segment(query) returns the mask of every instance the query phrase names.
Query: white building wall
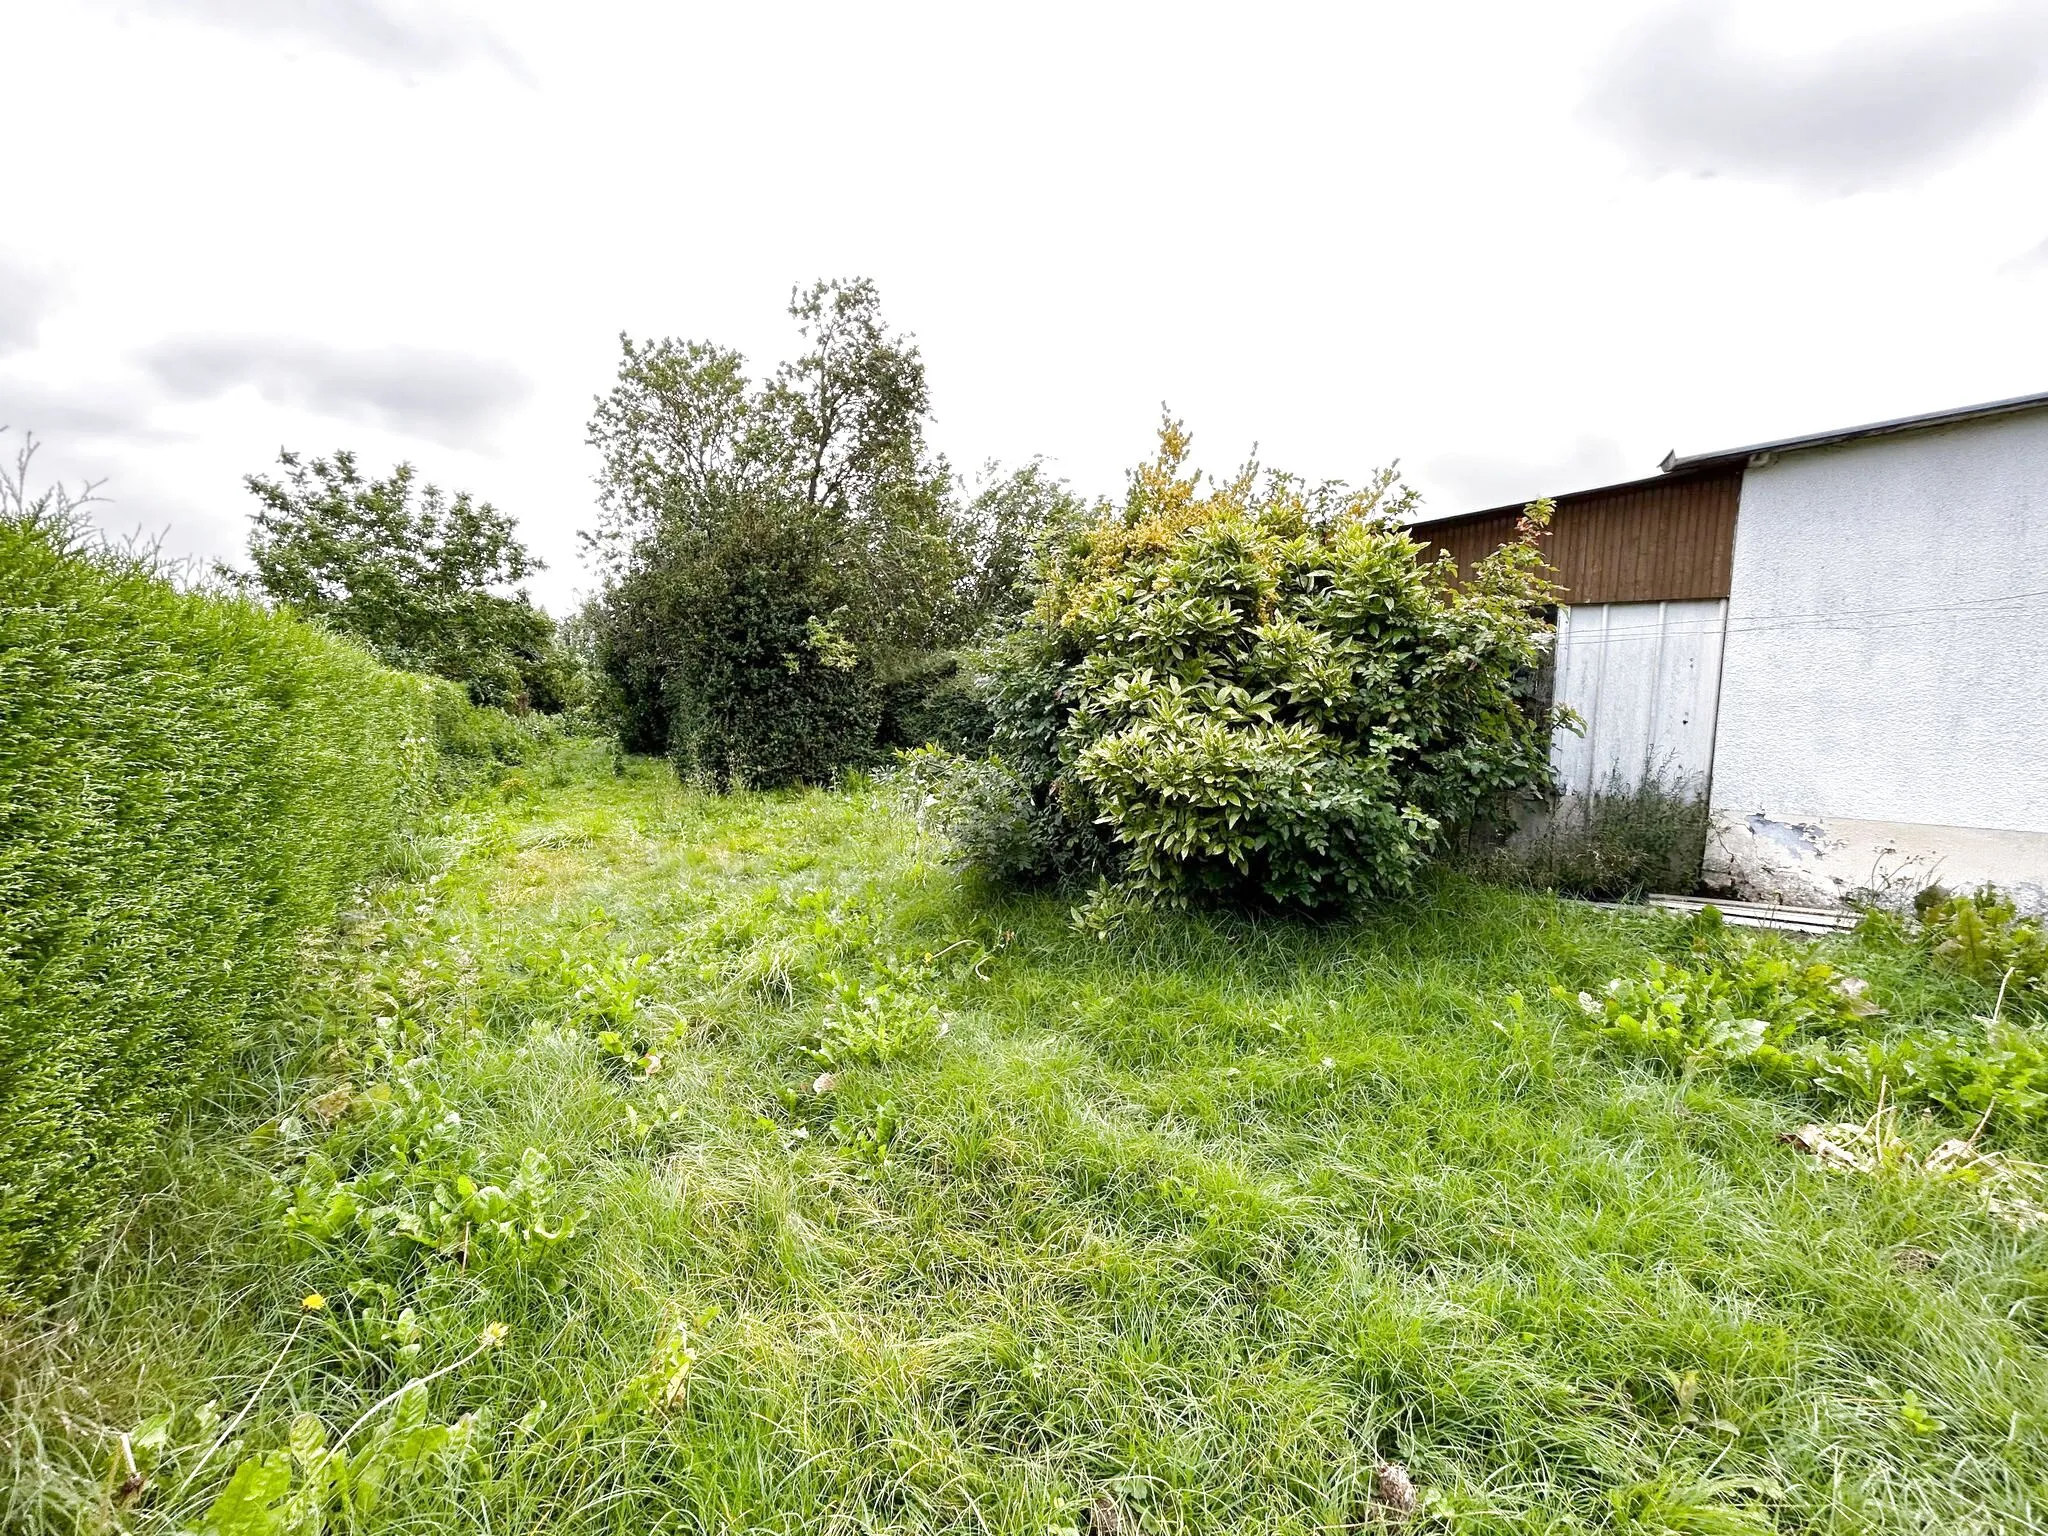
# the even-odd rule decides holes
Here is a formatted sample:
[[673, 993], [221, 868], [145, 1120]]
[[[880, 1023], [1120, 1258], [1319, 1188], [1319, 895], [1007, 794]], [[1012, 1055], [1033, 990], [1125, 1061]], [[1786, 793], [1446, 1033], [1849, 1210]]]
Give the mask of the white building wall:
[[2048, 907], [2048, 410], [1786, 455], [1746, 471], [1738, 516], [1714, 768], [1715, 836], [1708, 853], [1708, 879], [1756, 896], [1825, 901], [1877, 886], [1902, 895], [1933, 879], [1958, 888], [1993, 879], [2036, 907]]
[[1556, 637], [1554, 699], [1580, 716], [1580, 732], [1560, 730], [1553, 739], [1552, 764], [1558, 783], [1567, 794], [1581, 795], [1615, 786], [1629, 790], [1652, 778], [1678, 793], [1703, 794], [1711, 773], [1726, 604], [1722, 601], [1573, 605], [1560, 610]]

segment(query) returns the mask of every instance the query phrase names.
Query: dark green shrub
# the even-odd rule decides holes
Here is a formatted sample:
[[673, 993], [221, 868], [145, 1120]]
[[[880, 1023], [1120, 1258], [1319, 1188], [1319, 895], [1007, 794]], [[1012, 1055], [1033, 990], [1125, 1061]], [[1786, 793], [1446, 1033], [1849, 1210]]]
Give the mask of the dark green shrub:
[[[991, 670], [996, 749], [1004, 772], [1029, 791], [1030, 823], [1047, 829], [1042, 866], [1076, 874], [1111, 865], [1134, 898], [1178, 904], [1208, 896], [1317, 907], [1407, 890], [1420, 866], [1485, 808], [1546, 787], [1551, 712], [1524, 707], [1514, 681], [1543, 655], [1547, 590], [1531, 543], [1508, 545], [1461, 583], [1451, 562], [1428, 562], [1394, 517], [1406, 504], [1389, 474], [1360, 496], [1250, 469], [1206, 491], [1184, 468], [1188, 439], [1169, 421], [1158, 460], [1135, 473], [1125, 508], [1072, 535], [1052, 556], [1035, 608]], [[1013, 825], [1020, 813], [984, 785], [953, 802], [997, 805]], [[962, 851], [1012, 840], [956, 826]]]
[[1006, 475], [990, 464], [972, 496], [924, 441], [931, 403], [923, 361], [911, 339], [888, 331], [873, 282], [822, 282], [792, 296], [790, 312], [805, 343], [800, 355], [753, 379], [739, 353], [705, 342], [623, 340], [617, 383], [592, 414], [589, 441], [601, 454], [597, 525], [585, 537], [604, 581], [570, 634], [571, 648], [589, 655], [595, 704], [629, 751], [673, 753], [679, 769], [714, 784], [819, 781], [926, 742], [985, 746], [989, 719], [959, 662], [963, 652], [1029, 604], [1030, 577], [1046, 535], [1081, 515], [1079, 498], [1035, 461]]
[[959, 635], [962, 588], [972, 569], [950, 497], [951, 475], [923, 442], [930, 397], [916, 345], [886, 330], [873, 283], [857, 280], [813, 285], [790, 303], [806, 350], [759, 381], [749, 381], [740, 355], [702, 342], [623, 343], [618, 384], [594, 411], [589, 438], [602, 454], [599, 525], [588, 537], [606, 581], [591, 606], [596, 656], [624, 746], [671, 753], [679, 770], [715, 785], [815, 782], [876, 758], [887, 681], [913, 678], [933, 650]]
[[30, 1294], [61, 1274], [82, 1242], [111, 1218], [128, 1163], [236, 1042], [268, 1023], [289, 991], [302, 935], [331, 921], [341, 898], [381, 857], [393, 832], [437, 794], [520, 752], [536, 731], [470, 707], [453, 684], [388, 670], [355, 644], [236, 596], [178, 589], [145, 560], [91, 544], [60, 496], [29, 503], [13, 480], [0, 522], [0, 999], [0, 1297]]
[[831, 542], [800, 510], [770, 504], [736, 513], [683, 569], [679, 586], [689, 599], [667, 615], [675, 664], [663, 681], [669, 710], [668, 752], [679, 773], [717, 787], [768, 787], [824, 781], [835, 769], [872, 752], [880, 703], [871, 670], [832, 621], [845, 607], [845, 582], [830, 560]]
[[956, 752], [982, 752], [989, 746], [994, 722], [982, 687], [975, 655], [956, 652], [935, 652], [911, 661], [879, 684], [879, 715], [877, 745], [883, 754], [932, 745]]

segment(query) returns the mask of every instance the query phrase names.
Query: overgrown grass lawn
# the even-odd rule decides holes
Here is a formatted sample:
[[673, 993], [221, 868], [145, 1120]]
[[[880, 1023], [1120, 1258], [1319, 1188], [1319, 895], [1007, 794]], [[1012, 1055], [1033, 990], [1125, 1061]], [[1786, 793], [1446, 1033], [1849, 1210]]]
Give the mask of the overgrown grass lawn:
[[[1376, 1468], [1402, 1464], [1421, 1493], [1410, 1529], [1711, 1532], [2039, 1530], [2048, 1493], [2048, 1245], [1940, 1184], [1824, 1172], [1778, 1138], [1818, 1108], [1613, 1058], [1554, 999], [1677, 953], [1677, 923], [1505, 892], [1447, 877], [1411, 905], [1328, 927], [1233, 918], [1145, 920], [1106, 941], [1077, 933], [1058, 897], [1003, 898], [963, 887], [883, 789], [718, 799], [680, 789], [660, 766], [603, 758], [520, 777], [415, 849], [409, 877], [379, 891], [313, 968], [333, 980], [312, 992], [295, 1040], [248, 1063], [243, 1086], [165, 1149], [152, 1186], [71, 1300], [8, 1331], [5, 1479], [8, 1530], [264, 1530], [290, 1517], [332, 1530], [558, 1532], [1310, 1532], [1378, 1527], [1394, 1513], [1376, 1494]], [[265, 1485], [277, 1497], [233, 1527], [216, 1501], [234, 1470], [286, 1445], [294, 1420], [347, 1451], [393, 1448], [375, 1492], [303, 1502], [317, 1450]], [[1918, 1007], [1927, 984], [1857, 949], [1829, 951]], [[388, 1418], [453, 1427], [409, 1450]]]

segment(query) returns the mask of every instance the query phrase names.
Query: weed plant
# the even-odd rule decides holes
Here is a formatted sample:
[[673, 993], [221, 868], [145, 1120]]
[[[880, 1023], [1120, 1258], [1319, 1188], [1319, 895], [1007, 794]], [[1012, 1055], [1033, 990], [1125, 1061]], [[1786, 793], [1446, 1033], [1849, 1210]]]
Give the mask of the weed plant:
[[[75, 1532], [1291, 1532], [1378, 1528], [1412, 1480], [1411, 1529], [1471, 1532], [2022, 1532], [2041, 1528], [2048, 1466], [2048, 1242], [1936, 1182], [1825, 1174], [1779, 1138], [1828, 1102], [1813, 1087], [1616, 1052], [1586, 1033], [1576, 994], [1698, 960], [1686, 925], [1436, 876], [1415, 900], [1330, 925], [1136, 913], [1110, 942], [1075, 931], [1064, 901], [964, 886], [885, 792], [697, 795], [657, 766], [578, 747], [420, 838], [415, 874], [358, 905], [276, 1054], [155, 1152], [148, 1186], [71, 1297], [8, 1325], [0, 1412], [0, 1529]], [[1924, 946], [1873, 933], [1795, 950], [1863, 980], [1899, 1031], [1982, 1007], [1982, 983], [1930, 964]]]
[[1957, 1006], [1895, 1018], [1876, 1002], [1868, 981], [1777, 937], [1740, 938], [1710, 906], [1689, 923], [1691, 955], [1683, 962], [1650, 961], [1644, 975], [1612, 978], [1598, 995], [1582, 992], [1576, 999], [1594, 1034], [1622, 1050], [1653, 1057], [1684, 1070], [1738, 1070], [1811, 1089], [1863, 1114], [1901, 1105], [1972, 1124], [1971, 1141], [2029, 1141], [2048, 1121], [2048, 1041], [2039, 1029], [2043, 995], [2025, 972], [2042, 958], [2039, 926], [2019, 918], [2009, 903], [1990, 890], [1973, 897], [1938, 897], [1921, 905], [1925, 920], [1912, 926], [1879, 909], [1865, 916], [1859, 953], [1898, 970], [1901, 957], [1951, 981]]
[[1567, 796], [1546, 814], [1506, 841], [1475, 842], [1462, 862], [1480, 878], [1587, 899], [1639, 899], [1650, 892], [1687, 893], [1698, 887], [1708, 833], [1709, 815], [1705, 797], [1669, 787], [1653, 777], [1626, 787], [1617, 775], [1591, 794]]

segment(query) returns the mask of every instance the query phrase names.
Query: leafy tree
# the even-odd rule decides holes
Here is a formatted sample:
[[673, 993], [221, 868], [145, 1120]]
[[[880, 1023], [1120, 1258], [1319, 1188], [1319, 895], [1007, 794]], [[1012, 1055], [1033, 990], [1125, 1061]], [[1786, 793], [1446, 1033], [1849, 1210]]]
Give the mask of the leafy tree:
[[330, 460], [281, 452], [282, 480], [251, 474], [244, 483], [258, 501], [249, 541], [253, 575], [242, 579], [264, 593], [359, 639], [391, 665], [437, 674], [465, 685], [476, 703], [558, 710], [573, 701], [575, 670], [556, 642], [552, 621], [519, 590], [509, 597], [502, 592], [542, 568], [519, 540], [511, 517], [461, 491], [450, 498], [433, 484], [419, 484], [413, 466], [400, 463], [386, 479], [364, 478], [353, 453], [339, 450]]
[[598, 401], [588, 429], [588, 441], [601, 452], [597, 527], [581, 535], [603, 569], [615, 576], [650, 557], [645, 542], [659, 538], [670, 545], [714, 531], [734, 497], [766, 482], [766, 448], [740, 354], [707, 343], [664, 340], [639, 345], [622, 333], [620, 374], [612, 392]]
[[929, 412], [929, 393], [922, 361], [914, 345], [888, 334], [880, 315], [878, 291], [869, 279], [819, 283], [793, 298], [789, 311], [810, 349], [777, 369], [763, 397], [760, 410], [770, 429], [762, 440], [806, 505], [866, 516], [908, 488], [930, 481], [924, 464], [923, 423]]
[[714, 536], [735, 511], [764, 495], [820, 515], [836, 537], [836, 555], [859, 569], [853, 621], [863, 640], [886, 649], [918, 649], [942, 633], [952, 615], [952, 589], [964, 572], [946, 500], [951, 476], [923, 441], [930, 396], [916, 346], [887, 332], [871, 280], [821, 282], [793, 295], [789, 310], [808, 349], [757, 387], [749, 384], [740, 355], [706, 342], [635, 342], [623, 336], [619, 382], [595, 407], [588, 438], [601, 454], [598, 527], [587, 537], [602, 568], [616, 575]]
[[1029, 608], [1049, 550], [1065, 535], [1087, 523], [1092, 509], [1063, 481], [1051, 476], [1036, 459], [1006, 474], [993, 462], [984, 466], [980, 485], [953, 517], [964, 573], [956, 585], [948, 648], [935, 650], [897, 669], [881, 689], [879, 744], [896, 752], [934, 743], [955, 751], [981, 751], [988, 745], [994, 724], [987, 697], [993, 676], [1008, 666], [1001, 639]]
[[961, 519], [968, 569], [960, 589], [959, 628], [969, 635], [1017, 620], [1031, 608], [1046, 552], [1062, 538], [1084, 526], [1095, 512], [1066, 482], [1048, 474], [1041, 460], [1035, 458], [1007, 475], [993, 462], [984, 466], [980, 488], [967, 504]]
[[[902, 702], [933, 680], [932, 651], [957, 639], [974, 612], [975, 545], [953, 501], [951, 471], [924, 441], [930, 391], [916, 345], [886, 329], [875, 284], [859, 279], [819, 283], [793, 294], [789, 310], [805, 349], [756, 385], [739, 354], [704, 341], [622, 341], [618, 382], [595, 406], [588, 437], [601, 456], [598, 525], [586, 536], [606, 581], [591, 626], [628, 747], [671, 751], [679, 766], [725, 784], [814, 780], [876, 751], [892, 737], [888, 719], [909, 719]], [[799, 753], [766, 723], [778, 711], [809, 734]]]
[[1358, 493], [1248, 466], [1226, 482], [1206, 485], [1186, 467], [1189, 437], [1169, 419], [1156, 458], [1133, 473], [1126, 503], [1052, 549], [1034, 608], [989, 675], [999, 757], [973, 765], [926, 756], [918, 768], [962, 848], [1002, 876], [1111, 873], [1125, 897], [1174, 904], [1215, 896], [1317, 908], [1406, 890], [1421, 864], [1488, 807], [1546, 787], [1553, 712], [1526, 707], [1516, 678], [1541, 659], [1550, 594], [1532, 541], [1509, 544], [1461, 581], [1453, 562], [1428, 562], [1397, 520], [1414, 499], [1388, 470]]

